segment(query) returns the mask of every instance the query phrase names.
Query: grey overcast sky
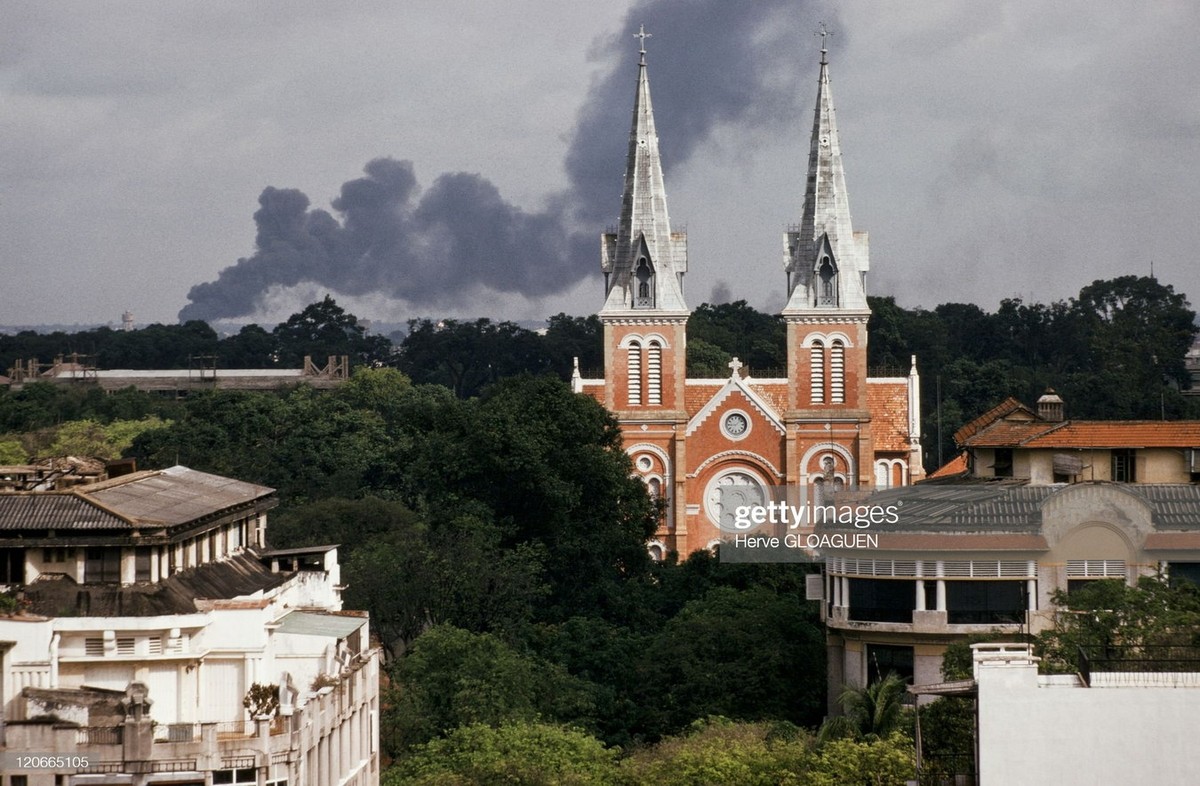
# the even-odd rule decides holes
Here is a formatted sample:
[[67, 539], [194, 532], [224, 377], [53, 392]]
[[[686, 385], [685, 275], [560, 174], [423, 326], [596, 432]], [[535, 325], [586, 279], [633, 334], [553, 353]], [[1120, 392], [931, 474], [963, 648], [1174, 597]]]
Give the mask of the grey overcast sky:
[[6, 2], [0, 13], [0, 324], [115, 323], [128, 308], [140, 325], [191, 316], [274, 323], [328, 292], [361, 317], [396, 322], [419, 315], [537, 319], [559, 312], [592, 313], [601, 305], [598, 234], [616, 220], [636, 70], [638, 24], [643, 22], [672, 220], [689, 231], [688, 303], [732, 297], [772, 310], [783, 306], [782, 231], [800, 215], [822, 20], [830, 26], [831, 77], [855, 227], [871, 233], [870, 292], [912, 306], [967, 300], [992, 310], [1005, 296], [1044, 301], [1069, 297], [1094, 279], [1149, 272], [1200, 302], [1200, 4], [1187, 0], [1138, 2], [923, 0], [919, 3], [692, 0], [307, 2]]

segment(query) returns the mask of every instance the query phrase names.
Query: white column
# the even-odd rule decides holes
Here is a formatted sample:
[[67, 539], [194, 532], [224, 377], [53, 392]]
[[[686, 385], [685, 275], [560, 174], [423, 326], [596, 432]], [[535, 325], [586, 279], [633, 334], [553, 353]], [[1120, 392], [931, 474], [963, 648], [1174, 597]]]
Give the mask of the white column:
[[51, 689], [57, 689], [59, 686], [59, 647], [61, 639], [61, 633], [56, 632], [52, 634], [49, 648], [50, 664], [49, 684], [47, 687]]
[[926, 598], [924, 581], [919, 575], [916, 580], [916, 598], [915, 607], [916, 611], [926, 611]]
[[937, 577], [936, 588], [936, 610], [942, 612], [946, 612], [946, 585], [943, 577], [944, 573], [944, 563], [939, 559], [936, 563], [936, 573]]
[[849, 577], [842, 576], [841, 581], [843, 582], [842, 595], [843, 606], [848, 609], [850, 606], [850, 592]]
[[841, 577], [837, 576], [831, 576], [833, 603], [834, 608], [842, 606]]

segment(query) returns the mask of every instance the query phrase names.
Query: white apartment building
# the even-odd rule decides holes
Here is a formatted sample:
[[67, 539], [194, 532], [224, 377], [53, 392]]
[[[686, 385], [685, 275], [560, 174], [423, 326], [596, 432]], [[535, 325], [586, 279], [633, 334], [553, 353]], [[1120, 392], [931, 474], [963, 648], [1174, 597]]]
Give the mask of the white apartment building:
[[[78, 486], [40, 482], [37, 490], [0, 492], [0, 556], [7, 586], [21, 608], [0, 620], [0, 786], [111, 784], [378, 784], [379, 652], [370, 642], [366, 613], [342, 611], [336, 546], [271, 551], [266, 545], [266, 512], [277, 503], [272, 489], [178, 467], [138, 473]], [[252, 717], [243, 700], [255, 685], [258, 692], [278, 700], [278, 711]]]

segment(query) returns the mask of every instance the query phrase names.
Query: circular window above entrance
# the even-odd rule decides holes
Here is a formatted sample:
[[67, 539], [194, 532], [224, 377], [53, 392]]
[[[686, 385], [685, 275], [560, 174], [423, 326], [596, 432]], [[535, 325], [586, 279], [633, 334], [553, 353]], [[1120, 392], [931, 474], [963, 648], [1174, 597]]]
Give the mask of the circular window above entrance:
[[747, 528], [735, 526], [735, 511], [740, 507], [755, 507], [765, 505], [768, 499], [766, 486], [756, 474], [744, 469], [732, 469], [719, 474], [710, 481], [705, 492], [705, 511], [710, 521], [725, 533], [745, 532]]

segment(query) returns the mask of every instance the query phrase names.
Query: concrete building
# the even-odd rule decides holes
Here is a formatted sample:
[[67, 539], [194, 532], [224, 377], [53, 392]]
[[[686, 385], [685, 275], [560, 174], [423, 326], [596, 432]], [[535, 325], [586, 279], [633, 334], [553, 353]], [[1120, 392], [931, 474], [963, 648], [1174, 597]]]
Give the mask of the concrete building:
[[0, 618], [0, 754], [9, 773], [21, 764], [18, 754], [50, 756], [50, 765], [27, 768], [14, 776], [29, 786], [68, 784], [378, 784], [378, 650], [371, 645], [366, 613], [343, 611], [336, 546], [280, 551], [266, 547], [267, 511], [277, 503], [272, 489], [178, 467], [60, 488], [0, 492], [0, 553], [7, 568], [6, 589], [19, 600], [20, 610]]
[[1070, 591], [1084, 582], [1113, 578], [1132, 584], [1142, 575], [1173, 575], [1200, 580], [1200, 486], [1189, 484], [1128, 484], [1092, 482], [1038, 486], [1018, 480], [928, 481], [911, 487], [874, 493], [869, 503], [898, 510], [897, 522], [845, 534], [870, 533], [874, 539], [851, 548], [825, 548], [823, 617], [827, 626], [830, 707], [844, 684], [866, 684], [890, 670], [919, 684], [938, 683], [945, 646], [968, 635], [985, 633], [1036, 634], [1052, 624], [1054, 591]]
[[330, 356], [326, 365], [320, 366], [306, 355], [303, 367], [298, 369], [235, 369], [217, 368], [215, 358], [197, 358], [195, 367], [185, 369], [100, 369], [89, 363], [86, 357], [77, 355], [56, 357], [53, 363], [41, 364], [34, 361], [19, 361], [10, 369], [6, 384], [18, 391], [28, 384], [40, 382], [70, 385], [93, 385], [109, 393], [131, 387], [141, 391], [182, 398], [192, 392], [211, 390], [282, 390], [304, 384], [320, 389], [331, 389], [343, 383], [349, 378], [349, 360], [347, 356]]
[[853, 229], [825, 50], [821, 57], [803, 207], [798, 223], [784, 235], [781, 294], [786, 301], [787, 366], [782, 376], [756, 378], [734, 357], [727, 379], [688, 379], [686, 363], [686, 326], [690, 312], [683, 291], [688, 265], [687, 237], [670, 225], [644, 49], [639, 64], [621, 211], [616, 232], [603, 235], [600, 254], [606, 296], [599, 315], [604, 327], [604, 379], [574, 378], [574, 390], [593, 396], [618, 418], [635, 468], [654, 494], [666, 498], [666, 515], [649, 549], [657, 559], [674, 550], [683, 556], [719, 543], [725, 516], [720, 497], [732, 488], [748, 498], [767, 500], [778, 487], [818, 494], [829, 490], [883, 488], [903, 485], [923, 477], [919, 427], [919, 380], [914, 363], [907, 374], [875, 378], [868, 375], [866, 346], [869, 311], [865, 291], [870, 256], [866, 233]]
[[1200, 673], [1130, 671], [1089, 673], [1087, 680], [1079, 675], [1041, 675], [1028, 646], [1017, 644], [974, 645], [973, 683], [962, 687], [977, 698], [977, 783], [981, 786], [1024, 784], [1031, 786], [1092, 786], [1096, 784], [1132, 784], [1181, 785], [1194, 783], [1200, 768], [1200, 750], [1194, 743], [1194, 730], [1200, 703]]

